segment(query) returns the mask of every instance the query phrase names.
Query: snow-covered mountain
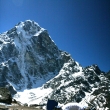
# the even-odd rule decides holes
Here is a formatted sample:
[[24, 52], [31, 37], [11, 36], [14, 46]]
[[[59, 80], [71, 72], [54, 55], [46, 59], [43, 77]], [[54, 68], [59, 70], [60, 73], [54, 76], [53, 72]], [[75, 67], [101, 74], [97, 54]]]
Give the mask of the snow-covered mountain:
[[[60, 104], [64, 104], [70, 102], [88, 103], [84, 100], [91, 101], [93, 101], [91, 103], [98, 108], [102, 108], [102, 110], [103, 110], [110, 105], [109, 101], [110, 93], [110, 77], [109, 73], [107, 74], [101, 71], [97, 65], [92, 65], [85, 68], [83, 67], [77, 62], [72, 58], [70, 54], [64, 51], [59, 50], [58, 48], [45, 29], [41, 28], [36, 22], [29, 20], [24, 21], [26, 22], [19, 22], [15, 27], [8, 31], [0, 34], [0, 86], [2, 87], [6, 86], [11, 87], [11, 91], [14, 96], [15, 99], [20, 101], [23, 103], [29, 103], [27, 104], [35, 103], [42, 104], [46, 103], [48, 98], [57, 100]], [[95, 98], [93, 97], [98, 96]]]
[[11, 84], [17, 90], [21, 90], [19, 91], [26, 89], [35, 88], [40, 86], [58, 74], [64, 63], [68, 61], [68, 54], [59, 50], [55, 44], [51, 39], [47, 31], [39, 26], [38, 24], [33, 21], [27, 20], [28, 21], [18, 23], [15, 27], [8, 31], [2, 34], [0, 34], [0, 67], [1, 77], [0, 81], [1, 86], [4, 85]]

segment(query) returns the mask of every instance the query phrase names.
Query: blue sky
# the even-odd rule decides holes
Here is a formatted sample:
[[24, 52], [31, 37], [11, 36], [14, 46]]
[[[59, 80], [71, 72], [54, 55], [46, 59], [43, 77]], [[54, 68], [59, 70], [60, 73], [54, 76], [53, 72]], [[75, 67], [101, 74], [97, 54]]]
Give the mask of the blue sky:
[[32, 20], [36, 21], [40, 26], [48, 30], [49, 33], [51, 37], [54, 41], [58, 47], [60, 49], [66, 51], [71, 54], [71, 56], [83, 66], [88, 66], [93, 64], [97, 64], [100, 68], [103, 71], [107, 72], [110, 68], [110, 0], [0, 0], [0, 33], [4, 32], [12, 28], [20, 21], [24, 21], [29, 19]]

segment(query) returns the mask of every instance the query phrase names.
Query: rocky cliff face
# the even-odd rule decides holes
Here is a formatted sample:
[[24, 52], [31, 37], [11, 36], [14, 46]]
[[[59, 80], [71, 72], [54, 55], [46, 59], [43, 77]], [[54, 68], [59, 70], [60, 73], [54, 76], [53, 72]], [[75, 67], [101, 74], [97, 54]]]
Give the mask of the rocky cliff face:
[[[47, 81], [52, 78], [59, 73], [59, 71], [65, 62], [67, 62], [69, 58], [68, 54], [65, 52], [60, 51], [53, 41], [51, 39], [47, 31], [39, 26], [36, 22], [28, 20], [27, 21], [18, 23], [15, 27], [8, 31], [2, 34], [0, 34], [0, 86], [3, 86], [9, 84], [15, 87], [16, 90], [23, 90], [27, 88], [29, 89], [32, 88], [40, 86]], [[42, 83], [41, 81], [42, 79]]]
[[[110, 97], [110, 76], [109, 72], [106, 74], [100, 70], [98, 66], [96, 65], [92, 65], [85, 68], [83, 67], [77, 62], [66, 52], [59, 50], [57, 46], [55, 44], [51, 39], [47, 31], [39, 26], [36, 22], [28, 20], [24, 22], [19, 22], [15, 27], [8, 31], [4, 33], [0, 34], [0, 87], [4, 87], [4, 86], [8, 87], [11, 92], [12, 95], [16, 94], [16, 92], [22, 92], [26, 89], [29, 89], [41, 87], [42, 92], [51, 88], [51, 93], [50, 90], [48, 94], [44, 96], [41, 94], [39, 103], [42, 104], [46, 103], [48, 98], [53, 99], [57, 101], [61, 104], [64, 104], [70, 102], [86, 103], [85, 100], [86, 100], [98, 108], [103, 108], [100, 110], [105, 110], [106, 107], [110, 108]], [[32, 92], [28, 94], [31, 101], [39, 99], [37, 94]]]

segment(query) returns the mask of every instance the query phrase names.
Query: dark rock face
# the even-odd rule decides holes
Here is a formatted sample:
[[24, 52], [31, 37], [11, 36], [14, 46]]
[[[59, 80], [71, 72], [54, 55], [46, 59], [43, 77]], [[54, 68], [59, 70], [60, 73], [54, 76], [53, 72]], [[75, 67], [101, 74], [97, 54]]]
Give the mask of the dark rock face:
[[110, 69], [108, 73], [107, 71], [107, 74], [104, 75], [110, 80]]
[[3, 103], [11, 104], [12, 100], [11, 94], [10, 93], [8, 89], [3, 87], [1, 87], [0, 90], [0, 102]]

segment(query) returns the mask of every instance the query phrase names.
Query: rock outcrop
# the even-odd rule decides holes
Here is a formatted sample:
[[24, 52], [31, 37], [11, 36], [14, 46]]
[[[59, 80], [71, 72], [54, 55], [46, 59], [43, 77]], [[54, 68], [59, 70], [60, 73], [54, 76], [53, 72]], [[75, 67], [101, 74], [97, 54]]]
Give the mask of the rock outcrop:
[[0, 88], [0, 103], [2, 103], [11, 104], [12, 100], [12, 97], [9, 90], [7, 88], [1, 87]]

